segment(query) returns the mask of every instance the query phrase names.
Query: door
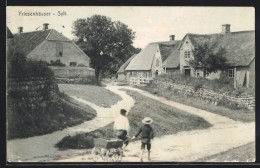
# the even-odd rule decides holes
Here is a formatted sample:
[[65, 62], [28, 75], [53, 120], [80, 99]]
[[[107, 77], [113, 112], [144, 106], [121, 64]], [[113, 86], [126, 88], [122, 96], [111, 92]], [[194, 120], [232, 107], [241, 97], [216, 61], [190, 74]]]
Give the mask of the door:
[[155, 71], [155, 76], [158, 76], [158, 70]]
[[191, 74], [190, 75], [191, 69], [185, 69], [185, 76], [190, 76]]

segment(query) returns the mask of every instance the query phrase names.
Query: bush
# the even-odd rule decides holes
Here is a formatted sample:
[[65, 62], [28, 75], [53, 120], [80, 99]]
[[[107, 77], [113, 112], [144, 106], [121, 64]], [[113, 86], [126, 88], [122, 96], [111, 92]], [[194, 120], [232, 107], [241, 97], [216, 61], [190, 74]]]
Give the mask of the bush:
[[42, 78], [52, 78], [54, 75], [50, 68], [47, 66], [46, 62], [40, 61], [30, 60], [26, 60], [25, 56], [23, 54], [16, 52], [11, 54], [14, 54], [12, 55], [8, 55], [9, 59], [8, 64], [8, 72], [7, 74], [8, 78]]
[[194, 91], [198, 91], [199, 89], [203, 87], [203, 81], [199, 80], [196, 80], [194, 86]]
[[[8, 113], [8, 129], [7, 138], [10, 139], [19, 138], [23, 138], [50, 133], [54, 131], [61, 130], [67, 127], [79, 124], [83, 122], [91, 119], [95, 117], [94, 110], [92, 111], [76, 107], [67, 102], [61, 101], [58, 95], [55, 101], [46, 101], [46, 107], [41, 107], [35, 103], [35, 109], [31, 109], [28, 105], [28, 102], [18, 100], [8, 96], [8, 103], [7, 107]], [[16, 104], [21, 104], [21, 107], [14, 105]]]
[[80, 134], [76, 134], [75, 136], [71, 136], [69, 135], [65, 137], [55, 145], [56, 148], [65, 149], [89, 149], [94, 147], [94, 139], [99, 138], [115, 138], [115, 136], [113, 130], [113, 123], [99, 129], [92, 131], [88, 133]]

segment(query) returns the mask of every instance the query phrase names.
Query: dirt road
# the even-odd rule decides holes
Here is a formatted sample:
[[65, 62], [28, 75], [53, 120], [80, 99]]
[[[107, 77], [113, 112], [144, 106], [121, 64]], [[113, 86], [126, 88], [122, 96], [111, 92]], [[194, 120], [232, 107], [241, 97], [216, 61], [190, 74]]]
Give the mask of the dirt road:
[[[202, 117], [213, 125], [211, 128], [203, 130], [187, 131], [172, 135], [155, 138], [152, 145], [152, 161], [160, 162], [161, 161], [178, 162], [193, 161], [203, 157], [218, 153], [229, 149], [235, 147], [254, 141], [255, 137], [255, 123], [246, 123], [237, 122], [222, 116], [171, 101], [153, 95], [138, 89], [125, 86], [109, 86], [106, 88], [121, 96], [122, 100], [109, 108], [103, 108], [82, 99], [78, 96], [72, 95], [73, 98], [89, 105], [97, 111], [97, 118], [77, 126], [60, 131], [45, 135], [22, 139], [13, 140], [7, 142], [8, 152], [8, 157], [10, 161], [50, 161], [75, 162], [89, 162], [93, 161], [90, 155], [84, 153], [84, 150], [74, 150], [58, 151], [53, 145], [68, 134], [74, 134], [78, 132], [89, 132], [112, 122], [118, 113], [119, 109], [124, 108], [128, 110], [134, 106], [134, 100], [123, 91], [119, 89], [127, 89], [132, 90], [166, 104], [176, 108], [179, 108], [188, 112]], [[125, 156], [122, 161], [129, 162], [134, 162], [139, 161], [140, 142], [134, 142], [129, 144], [129, 151], [125, 152]], [[66, 85], [60, 85], [60, 90], [67, 92], [61, 89]], [[75, 85], [71, 85], [72, 88], [76, 88]]]
[[[203, 130], [186, 131], [171, 135], [164, 136], [155, 138], [152, 144], [152, 152], [151, 157], [152, 161], [157, 162], [187, 162], [194, 161], [201, 158], [222, 152], [232, 148], [240, 146], [255, 140], [255, 122], [247, 123], [237, 122], [228, 118], [203, 110], [192, 107], [168, 100], [164, 98], [156, 96], [142, 90], [134, 88], [123, 86], [120, 87], [116, 86], [109, 86], [108, 88], [126, 89], [130, 90], [135, 91], [145, 96], [147, 96], [170, 106], [181, 109], [192, 114], [197, 115], [203, 118], [209, 122], [213, 125], [213, 127]], [[140, 142], [131, 142], [128, 148], [129, 150], [125, 152], [125, 156], [122, 161], [127, 162], [139, 162]], [[75, 161], [82, 162], [91, 162], [92, 160], [91, 155], [84, 155], [68, 159], [60, 160], [58, 161], [67, 162]], [[223, 162], [227, 161], [232, 162], [236, 162], [236, 160], [223, 160]], [[250, 161], [254, 161], [253, 157]], [[148, 161], [146, 158], [144, 161]]]
[[[125, 108], [128, 112], [134, 105], [134, 100], [128, 95], [123, 91], [121, 91], [116, 88], [108, 88], [113, 92], [121, 96], [122, 100], [113, 105], [109, 108], [104, 108], [90, 102], [84, 100], [80, 98], [79, 94], [77, 98], [75, 95], [72, 95], [73, 98], [92, 107], [97, 113], [97, 117], [89, 121], [87, 121], [79, 125], [67, 128], [63, 130], [54, 132], [53, 133], [40, 136], [37, 136], [28, 138], [18, 139], [7, 141], [7, 155], [8, 161], [12, 162], [27, 161], [27, 162], [34, 161], [51, 161], [55, 159], [64, 158], [70, 157], [74, 155], [78, 155], [83, 153], [87, 150], [69, 150], [61, 151], [53, 146], [58, 142], [64, 137], [68, 135], [74, 135], [78, 133], [89, 132], [95, 130], [108, 124], [114, 121], [115, 117], [119, 115], [120, 108]], [[71, 88], [70, 90], [77, 89], [77, 85], [59, 85], [60, 91], [66, 92], [66, 89]]]

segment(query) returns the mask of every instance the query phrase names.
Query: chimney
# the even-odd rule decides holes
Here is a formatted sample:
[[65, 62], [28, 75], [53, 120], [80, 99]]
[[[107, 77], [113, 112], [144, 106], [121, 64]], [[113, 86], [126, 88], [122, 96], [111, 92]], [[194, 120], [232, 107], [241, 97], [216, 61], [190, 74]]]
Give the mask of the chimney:
[[175, 35], [170, 35], [169, 38], [170, 36], [170, 41], [174, 41], [175, 39]]
[[48, 23], [44, 23], [43, 25], [43, 29], [44, 31], [48, 29], [48, 25], [50, 25]]
[[225, 34], [230, 33], [230, 24], [223, 24], [222, 27], [222, 32], [220, 33]]
[[23, 32], [23, 27], [18, 27], [18, 32], [19, 34]]

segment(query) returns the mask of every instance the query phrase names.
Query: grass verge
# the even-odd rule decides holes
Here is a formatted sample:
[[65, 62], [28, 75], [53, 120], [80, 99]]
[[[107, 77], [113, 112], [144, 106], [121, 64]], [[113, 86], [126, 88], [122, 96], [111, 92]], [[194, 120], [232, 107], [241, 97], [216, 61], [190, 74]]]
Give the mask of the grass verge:
[[175, 94], [174, 91], [169, 90], [167, 89], [154, 87], [150, 86], [145, 86], [147, 87], [138, 87], [138, 88], [149, 92], [156, 95], [167, 98], [168, 100], [172, 100], [180, 103], [195, 107], [201, 109], [205, 110], [227, 117], [236, 121], [249, 122], [255, 121], [255, 113], [256, 112], [245, 109], [233, 110], [222, 106], [218, 106], [208, 103], [202, 101], [197, 98], [189, 96]]
[[[25, 138], [33, 136], [42, 135], [56, 131], [61, 130], [65, 128], [80, 124], [84, 122], [93, 119], [96, 115], [96, 111], [87, 105], [83, 106], [72, 101], [68, 97], [65, 99], [63, 98], [54, 102], [48, 104], [47, 108], [41, 108], [31, 112], [26, 111], [26, 109], [21, 108], [16, 112], [12, 112], [11, 105], [8, 106], [8, 131], [7, 135], [8, 139]], [[65, 95], [62, 96], [65, 97]]]
[[213, 155], [203, 158], [197, 160], [197, 162], [220, 162], [231, 161], [248, 162], [254, 162], [255, 160], [255, 143], [253, 142], [234, 148], [230, 149], [230, 150]]
[[[131, 91], [126, 92], [135, 99], [135, 105], [130, 111], [127, 117], [128, 117], [130, 123], [131, 129], [129, 135], [131, 136], [137, 133], [138, 129], [142, 126], [141, 120], [145, 117], [148, 116], [152, 118], [154, 122], [152, 126], [157, 137], [164, 135], [174, 134], [181, 131], [185, 131], [199, 129], [203, 129], [207, 128], [212, 125], [206, 121], [202, 118], [185, 112], [163, 104], [157, 101], [147, 97], [141, 95], [141, 94]], [[113, 124], [112, 122], [111, 124], [94, 131], [87, 133], [64, 137], [61, 141], [56, 144], [56, 147], [63, 149], [74, 149], [93, 148], [94, 146], [93, 139], [99, 137], [103, 138], [107, 138], [114, 137], [114, 134], [112, 130]]]
[[102, 87], [89, 85], [71, 85], [61, 84], [59, 85], [60, 91], [66, 91], [66, 95], [67, 94], [71, 96], [76, 96], [81, 98], [85, 100], [93, 103], [99, 106], [106, 107], [110, 107], [110, 106], [115, 104], [122, 99], [120, 96]]

